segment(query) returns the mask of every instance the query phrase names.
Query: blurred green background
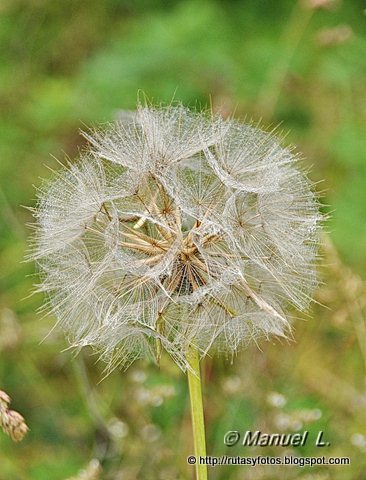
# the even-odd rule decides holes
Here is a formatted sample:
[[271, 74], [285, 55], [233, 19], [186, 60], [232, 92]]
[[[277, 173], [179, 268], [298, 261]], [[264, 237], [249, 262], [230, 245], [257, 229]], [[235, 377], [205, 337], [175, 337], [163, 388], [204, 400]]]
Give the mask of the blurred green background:
[[[66, 155], [75, 158], [84, 141], [78, 133], [81, 127], [113, 120], [118, 109], [134, 109], [141, 90], [154, 102], [170, 102], [172, 98], [194, 107], [209, 106], [227, 116], [233, 112], [237, 118], [262, 119], [263, 125], [278, 124], [303, 154], [327, 212], [331, 212], [324, 241], [322, 276], [324, 284], [317, 293], [318, 304], [295, 324], [293, 342], [264, 342], [241, 353], [236, 359], [208, 358], [204, 364], [207, 441], [209, 455], [283, 455], [284, 448], [224, 447], [223, 436], [227, 430], [277, 432], [309, 431], [312, 437], [321, 429], [331, 446], [319, 450], [312, 443], [288, 454], [350, 456], [351, 466], [287, 467], [210, 467], [210, 480], [252, 479], [361, 480], [366, 479], [366, 327], [365, 323], [366, 213], [366, 74], [365, 3], [360, 0], [249, 0], [169, 0], [63, 0], [1, 0], [0, 5], [0, 223], [0, 387], [13, 398], [12, 407], [24, 415], [31, 430], [22, 443], [15, 444], [0, 431], [0, 480], [60, 480], [72, 478], [95, 480], [168, 480], [193, 478], [193, 468], [186, 464], [186, 457], [193, 452], [186, 377], [165, 357], [160, 368], [139, 361], [125, 372], [115, 371], [102, 382], [103, 366], [87, 351], [75, 358], [57, 328], [50, 332], [55, 320], [36, 313], [42, 296], [28, 296], [36, 280], [33, 265], [22, 263], [32, 215], [21, 205], [33, 206], [36, 186], [52, 173], [45, 166], [58, 167], [53, 155], [62, 161]], [[91, 462], [98, 458], [103, 472]]]

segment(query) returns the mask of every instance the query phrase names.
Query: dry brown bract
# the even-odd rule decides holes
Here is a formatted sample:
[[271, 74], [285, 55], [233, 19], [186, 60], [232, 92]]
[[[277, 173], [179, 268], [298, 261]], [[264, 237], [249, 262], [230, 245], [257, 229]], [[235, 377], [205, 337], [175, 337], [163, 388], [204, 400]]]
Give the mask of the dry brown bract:
[[11, 401], [10, 397], [3, 391], [0, 390], [0, 425], [4, 432], [11, 437], [13, 441], [17, 442], [22, 440], [28, 431], [28, 428], [22, 415], [17, 412], [8, 408]]

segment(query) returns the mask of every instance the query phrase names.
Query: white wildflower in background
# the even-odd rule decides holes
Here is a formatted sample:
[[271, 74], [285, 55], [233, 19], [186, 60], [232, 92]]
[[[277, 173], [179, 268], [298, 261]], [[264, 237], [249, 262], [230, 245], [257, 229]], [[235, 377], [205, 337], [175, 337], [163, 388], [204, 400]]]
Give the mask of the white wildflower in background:
[[78, 346], [91, 345], [113, 366], [120, 364], [127, 365], [137, 358], [147, 355], [158, 360], [164, 348], [182, 369], [187, 368], [187, 348], [193, 344], [203, 357], [210, 349], [231, 354], [258, 337], [285, 336], [289, 329], [286, 313], [291, 306], [304, 310], [316, 285], [315, 268], [318, 223], [320, 219], [316, 200], [305, 174], [298, 169], [296, 156], [287, 148], [282, 147], [275, 136], [256, 127], [210, 114], [193, 112], [181, 106], [154, 108], [140, 106], [136, 113], [122, 116], [119, 121], [85, 136], [91, 144], [78, 161], [57, 172], [55, 178], [42, 186], [35, 214], [37, 225], [32, 256], [39, 265], [42, 279], [39, 289], [48, 294], [50, 310], [69, 334], [72, 344]]
[[98, 459], [92, 459], [86, 467], [86, 468], [81, 470], [77, 475], [70, 478], [67, 480], [99, 480], [102, 473], [102, 468]]

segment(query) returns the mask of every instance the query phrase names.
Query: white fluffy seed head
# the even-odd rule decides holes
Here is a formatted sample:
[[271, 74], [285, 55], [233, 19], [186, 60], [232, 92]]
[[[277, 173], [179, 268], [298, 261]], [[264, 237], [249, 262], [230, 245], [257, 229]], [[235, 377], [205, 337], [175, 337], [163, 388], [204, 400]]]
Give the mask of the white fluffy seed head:
[[315, 268], [320, 216], [316, 199], [305, 174], [298, 168], [297, 158], [290, 149], [282, 147], [277, 137], [252, 125], [223, 119], [210, 113], [195, 113], [180, 105], [157, 108], [142, 106], [104, 129], [85, 134], [91, 145], [76, 163], [58, 172], [53, 180], [43, 185], [35, 211], [36, 227], [32, 256], [40, 266], [41, 278], [39, 289], [48, 294], [48, 306], [68, 333], [74, 346], [92, 345], [111, 366], [126, 365], [144, 355], [159, 360], [162, 350], [166, 350], [183, 370], [187, 367], [186, 355], [189, 345], [194, 344], [203, 355], [212, 350], [233, 354], [241, 347], [261, 337], [285, 336], [289, 333], [288, 313], [291, 306], [302, 309], [307, 307], [316, 284]]

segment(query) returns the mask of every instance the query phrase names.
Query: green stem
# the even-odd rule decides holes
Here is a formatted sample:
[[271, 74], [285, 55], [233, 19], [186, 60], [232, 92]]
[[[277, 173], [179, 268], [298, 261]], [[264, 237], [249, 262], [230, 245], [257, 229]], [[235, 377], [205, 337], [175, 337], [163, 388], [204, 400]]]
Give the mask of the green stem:
[[188, 359], [190, 367], [188, 370], [188, 381], [190, 397], [192, 423], [194, 443], [194, 449], [196, 460], [196, 480], [207, 480], [207, 466], [204, 464], [200, 464], [200, 457], [206, 457], [206, 447], [205, 436], [204, 415], [201, 384], [200, 366], [199, 363], [199, 355], [197, 349], [190, 345], [188, 355]]
[[261, 90], [258, 96], [257, 104], [262, 114], [264, 113], [267, 118], [271, 118], [275, 111], [292, 59], [310, 21], [315, 11], [315, 8], [304, 8], [302, 0], [298, 0], [293, 8], [290, 19], [286, 22], [284, 30], [281, 37], [278, 41], [280, 48], [281, 56], [270, 66]]

